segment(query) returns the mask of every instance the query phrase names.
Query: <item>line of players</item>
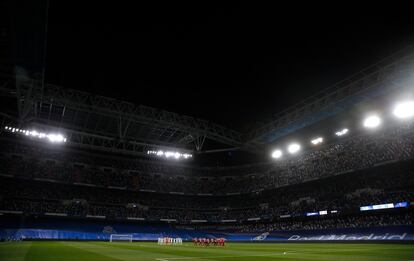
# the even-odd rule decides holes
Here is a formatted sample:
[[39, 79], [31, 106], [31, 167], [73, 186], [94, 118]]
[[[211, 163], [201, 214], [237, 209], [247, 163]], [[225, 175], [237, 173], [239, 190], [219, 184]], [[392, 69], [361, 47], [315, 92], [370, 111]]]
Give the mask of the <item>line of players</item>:
[[225, 246], [225, 238], [211, 238], [213, 239], [207, 238], [193, 238], [193, 242], [194, 246]]

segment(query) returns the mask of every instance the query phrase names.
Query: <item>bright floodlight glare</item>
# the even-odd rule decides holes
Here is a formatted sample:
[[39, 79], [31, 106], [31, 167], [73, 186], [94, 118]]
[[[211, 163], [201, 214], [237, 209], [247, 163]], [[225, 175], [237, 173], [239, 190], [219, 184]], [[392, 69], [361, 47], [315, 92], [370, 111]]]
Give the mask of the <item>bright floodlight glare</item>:
[[64, 142], [64, 137], [60, 134], [48, 134], [47, 137], [48, 138], [50, 142], [55, 143], [59, 143]]
[[300, 149], [300, 145], [295, 143], [290, 145], [289, 144], [288, 149], [289, 153], [293, 154], [299, 151]]
[[346, 132], [347, 134], [349, 130], [346, 128], [345, 128], [341, 130], [336, 132], [335, 135], [338, 136], [342, 136], [346, 134]]
[[272, 158], [278, 159], [279, 158], [283, 155], [282, 151], [280, 150], [274, 150], [272, 153]]
[[321, 137], [317, 137], [319, 138], [316, 138], [312, 140], [311, 139], [311, 143], [315, 145], [319, 144], [323, 142], [323, 138]]
[[381, 122], [381, 120], [378, 116], [374, 115], [367, 117], [364, 121], [363, 123], [364, 127], [369, 128], [375, 128], [379, 126]]
[[[175, 151], [167, 151], [159, 150], [157, 151], [149, 150], [148, 149], [147, 154], [157, 155], [155, 156], [169, 158], [173, 157], [176, 159], [180, 159], [182, 158], [187, 159], [192, 157], [192, 155], [187, 153], [183, 153], [185, 154]], [[66, 139], [64, 139], [64, 142], [66, 142]]]
[[22, 135], [35, 137], [41, 139], [48, 138], [46, 139], [53, 143], [63, 143], [67, 142], [67, 138], [65, 137], [61, 134], [48, 133], [39, 132], [35, 130], [26, 130], [13, 127], [6, 126], [5, 129], [12, 132], [17, 132], [17, 134], [22, 134]]
[[408, 102], [403, 102], [396, 104], [393, 113], [397, 118], [406, 118], [413, 117], [414, 115], [414, 101], [406, 101]]

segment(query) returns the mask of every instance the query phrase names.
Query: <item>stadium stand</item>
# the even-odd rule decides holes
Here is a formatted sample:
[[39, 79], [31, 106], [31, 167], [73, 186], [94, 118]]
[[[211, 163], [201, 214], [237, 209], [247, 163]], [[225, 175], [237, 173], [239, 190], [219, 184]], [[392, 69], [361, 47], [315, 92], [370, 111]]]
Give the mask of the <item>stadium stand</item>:
[[[2, 120], [0, 158], [0, 218], [5, 225], [0, 234], [3, 239], [18, 232], [29, 237], [109, 240], [102, 228], [123, 223], [134, 222], [149, 231], [159, 231], [149, 237], [136, 233], [135, 238], [156, 240], [161, 237], [190, 239], [195, 236], [207, 238], [210, 232], [220, 239], [225, 231], [229, 240], [277, 239], [277, 233], [285, 240], [295, 235], [296, 231], [322, 233], [339, 233], [344, 229], [352, 234], [358, 229], [366, 232], [405, 235], [404, 239], [410, 240], [414, 238], [412, 230], [414, 191], [414, 121], [410, 119], [393, 119], [392, 124], [385, 124], [374, 131], [362, 131], [354, 128], [350, 135], [329, 137], [323, 144], [305, 146], [293, 156], [288, 153], [281, 158], [253, 164], [216, 167], [185, 163], [178, 158], [186, 151], [202, 154], [230, 151], [236, 149], [250, 153], [267, 150], [277, 138], [299, 130], [298, 120], [313, 122], [312, 128], [320, 127], [328, 117], [343, 117], [356, 112], [376, 97], [386, 104], [387, 93], [395, 92], [394, 85], [385, 88], [380, 84], [396, 77], [406, 80], [399, 82], [405, 89], [407, 79], [400, 75], [412, 59], [410, 55], [394, 62], [394, 56], [382, 64], [373, 67], [347, 82], [342, 82], [334, 88], [309, 104], [303, 102], [291, 110], [296, 111], [276, 119], [275, 123], [286, 124], [279, 128], [269, 124], [246, 135], [208, 121], [75, 90], [42, 83], [23, 70], [18, 70], [15, 76], [21, 79], [15, 92], [13, 77], [3, 75], [0, 79], [6, 83], [1, 89], [7, 104], [25, 100], [20, 111], [0, 114]], [[99, 223], [93, 230], [84, 232], [77, 224], [74, 229], [64, 229], [73, 219], [92, 225]], [[205, 139], [224, 145], [226, 149], [201, 150]], [[39, 227], [28, 219], [56, 219], [57, 228], [52, 228], [45, 222]], [[127, 235], [135, 234], [129, 225], [129, 229], [119, 229], [111, 234]], [[326, 101], [330, 101], [330, 112], [322, 118], [316, 114], [328, 109]], [[32, 233], [27, 223], [43, 231]], [[310, 114], [300, 114], [301, 110], [310, 106]], [[169, 150], [170, 161], [161, 149]], [[375, 80], [375, 88], [367, 86]], [[193, 143], [195, 150], [187, 150]], [[42, 230], [53, 230], [51, 235]], [[63, 230], [72, 232], [62, 235]]]
[[[108, 186], [129, 189], [137, 189], [169, 193], [175, 192], [194, 195], [201, 194], [207, 194], [224, 195], [234, 193], [248, 193], [261, 190], [271, 189], [366, 168], [394, 161], [400, 161], [412, 158], [414, 154], [414, 136], [412, 122], [385, 130], [373, 136], [367, 135], [357, 136], [339, 143], [331, 144], [322, 149], [309, 151], [300, 156], [300, 157], [271, 164], [243, 166], [239, 168], [229, 168], [204, 169], [170, 165], [151, 162], [88, 156], [72, 154], [66, 155], [47, 154], [39, 148], [15, 146], [8, 146], [8, 155], [3, 155], [6, 161], [13, 153], [15, 157], [25, 158], [24, 164], [16, 167], [10, 166], [7, 171], [12, 175], [46, 179], [51, 179], [68, 183], [80, 183], [106, 187]], [[236, 176], [231, 175], [235, 170]], [[8, 163], [2, 168], [7, 168]]]
[[[366, 135], [355, 136], [334, 144], [329, 144], [320, 149], [305, 152], [298, 158], [285, 160], [277, 164], [264, 164], [225, 168], [206, 168], [167, 164], [145, 160], [131, 160], [105, 155], [87, 153], [69, 149], [61, 154], [41, 147], [10, 140], [4, 142], [1, 154], [1, 192], [0, 211], [12, 213], [23, 213], [27, 215], [59, 215], [67, 217], [100, 218], [111, 220], [127, 220], [136, 219], [157, 222], [164, 221], [176, 224], [188, 224], [198, 221], [210, 223], [243, 223], [230, 228], [242, 233], [247, 232], [256, 233], [277, 230], [293, 230], [336, 229], [354, 227], [370, 227], [396, 225], [411, 225], [414, 217], [410, 206], [362, 216], [359, 207], [368, 205], [414, 201], [414, 178], [412, 166], [414, 151], [414, 137], [410, 123], [386, 129], [374, 136]], [[306, 213], [313, 213], [327, 210], [328, 216], [306, 217]]]

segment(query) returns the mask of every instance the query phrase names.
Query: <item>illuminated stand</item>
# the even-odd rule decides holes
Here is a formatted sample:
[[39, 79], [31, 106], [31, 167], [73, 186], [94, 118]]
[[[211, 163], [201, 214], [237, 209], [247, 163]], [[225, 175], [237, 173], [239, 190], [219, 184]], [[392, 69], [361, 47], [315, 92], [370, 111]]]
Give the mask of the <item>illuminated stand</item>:
[[[397, 118], [401, 120], [405, 119], [414, 118], [414, 100], [407, 100], [401, 101], [396, 103], [391, 113]], [[381, 126], [383, 120], [379, 115], [375, 114], [368, 115], [363, 121], [362, 124], [366, 129], [375, 129]], [[292, 143], [287, 146], [287, 151], [290, 154], [297, 154], [301, 149], [301, 145], [297, 143]], [[274, 159], [280, 160], [284, 153], [279, 147], [278, 149], [274, 149], [271, 153], [271, 157]], [[317, 137], [310, 141], [312, 145], [321, 145], [324, 141], [324, 137]], [[338, 137], [345, 136], [349, 131], [348, 127], [337, 131], [334, 134]]]

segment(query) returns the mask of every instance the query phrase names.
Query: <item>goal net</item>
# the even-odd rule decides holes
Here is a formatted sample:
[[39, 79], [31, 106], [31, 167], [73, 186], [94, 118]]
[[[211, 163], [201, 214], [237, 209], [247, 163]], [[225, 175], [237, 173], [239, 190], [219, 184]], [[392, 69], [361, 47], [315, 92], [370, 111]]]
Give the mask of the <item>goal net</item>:
[[127, 241], [132, 242], [133, 238], [133, 235], [127, 234], [111, 234], [110, 237], [110, 242], [119, 241]]

